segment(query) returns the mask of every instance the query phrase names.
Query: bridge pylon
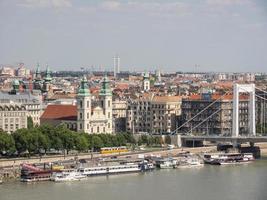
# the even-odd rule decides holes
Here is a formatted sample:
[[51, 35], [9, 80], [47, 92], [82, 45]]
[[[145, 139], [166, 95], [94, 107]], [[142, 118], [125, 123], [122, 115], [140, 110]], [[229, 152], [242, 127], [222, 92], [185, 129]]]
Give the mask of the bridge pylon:
[[239, 84], [235, 83], [233, 89], [233, 112], [232, 123], [233, 127], [232, 132], [232, 137], [238, 137], [239, 135], [239, 93], [242, 92], [249, 93], [249, 104], [248, 108], [249, 116], [248, 124], [249, 128], [249, 133], [254, 136], [256, 136], [256, 131], [255, 112], [255, 84]]

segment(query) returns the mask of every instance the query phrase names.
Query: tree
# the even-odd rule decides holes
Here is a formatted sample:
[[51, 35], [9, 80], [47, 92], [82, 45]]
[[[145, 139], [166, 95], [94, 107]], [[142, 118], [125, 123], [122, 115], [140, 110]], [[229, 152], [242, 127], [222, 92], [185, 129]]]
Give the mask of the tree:
[[80, 133], [76, 136], [75, 140], [75, 144], [76, 150], [80, 151], [78, 152], [88, 150], [89, 145], [88, 142], [88, 141], [85, 134]]
[[115, 137], [117, 141], [118, 146], [125, 146], [126, 145], [126, 141], [125, 137], [121, 134], [117, 134], [116, 136], [115, 134]]
[[133, 135], [132, 133], [121, 133], [121, 135], [123, 135], [126, 141], [126, 143], [135, 144], [136, 144], [136, 140]]
[[28, 130], [24, 128], [25, 129], [19, 129], [15, 131], [12, 135], [14, 139], [15, 143], [15, 146], [19, 154], [21, 154], [23, 152], [27, 151], [28, 147]]
[[0, 131], [0, 152], [14, 152], [15, 150], [15, 144], [14, 140], [12, 136], [6, 132], [2, 131]]
[[28, 129], [32, 129], [34, 126], [33, 121], [31, 116], [28, 116], [27, 119], [27, 127]]
[[92, 138], [91, 142], [91, 146], [94, 150], [98, 150], [104, 146], [104, 144], [101, 138], [97, 135], [93, 135]]
[[138, 145], [147, 144], [148, 144], [148, 139], [147, 135], [141, 135], [141, 136], [138, 140]]
[[60, 125], [56, 127], [56, 134], [58, 135], [62, 142], [63, 149], [66, 150], [68, 155], [69, 151], [74, 149], [75, 147], [75, 135], [74, 135], [75, 133], [70, 130], [64, 125]]

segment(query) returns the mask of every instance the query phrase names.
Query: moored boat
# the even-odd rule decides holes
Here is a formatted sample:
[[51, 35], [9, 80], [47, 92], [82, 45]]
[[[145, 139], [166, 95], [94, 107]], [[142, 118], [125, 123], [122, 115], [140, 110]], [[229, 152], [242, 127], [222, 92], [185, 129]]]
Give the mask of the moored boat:
[[41, 169], [32, 165], [27, 164], [23, 164], [21, 169], [21, 173], [20, 180], [23, 182], [32, 182], [45, 181], [49, 181], [53, 173], [53, 172], [57, 172], [59, 170]]
[[203, 159], [205, 164], [219, 165], [236, 164], [249, 163], [255, 160], [252, 153], [218, 153], [216, 154], [204, 154]]
[[81, 180], [86, 178], [86, 176], [84, 175], [81, 174], [83, 173], [76, 171], [78, 170], [63, 170], [65, 171], [58, 172], [54, 172], [52, 175], [50, 180], [53, 181], [57, 182], [72, 181]]
[[170, 169], [175, 168], [177, 164], [177, 160], [170, 157], [168, 158], [158, 159], [154, 162], [156, 162], [156, 167], [160, 168], [161, 169]]
[[107, 166], [92, 167], [86, 168], [79, 168], [78, 171], [79, 172], [83, 175], [87, 176], [104, 175], [115, 174], [126, 173], [141, 172], [142, 170], [143, 169], [147, 170], [153, 167], [152, 165], [146, 165], [146, 167], [144, 168], [142, 168], [140, 164], [132, 164], [132, 163], [130, 164], [117, 165]]

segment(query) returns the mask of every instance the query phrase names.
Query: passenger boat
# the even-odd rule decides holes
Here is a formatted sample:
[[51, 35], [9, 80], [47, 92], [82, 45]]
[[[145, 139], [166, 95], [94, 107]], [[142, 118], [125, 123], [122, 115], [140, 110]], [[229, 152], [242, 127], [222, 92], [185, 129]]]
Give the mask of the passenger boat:
[[45, 169], [43, 170], [39, 168], [32, 165], [27, 164], [23, 164], [21, 169], [21, 173], [20, 180], [23, 182], [30, 182], [45, 181], [49, 181], [51, 177], [53, 172], [57, 172], [59, 170], [47, 170]]
[[175, 167], [180, 168], [187, 168], [198, 167], [202, 167], [203, 165], [203, 163], [199, 160], [201, 159], [195, 158], [188, 158], [178, 161], [177, 166]]
[[203, 159], [205, 164], [219, 165], [234, 164], [238, 164], [247, 163], [251, 162], [255, 160], [252, 153], [220, 153], [216, 154], [204, 154], [204, 155]]
[[139, 169], [140, 167], [141, 171], [150, 171], [155, 169], [155, 165], [152, 163], [150, 163], [146, 161], [143, 162], [142, 161], [139, 165]]
[[81, 174], [82, 173], [76, 170], [63, 170], [65, 171], [58, 172], [54, 172], [52, 175], [50, 180], [53, 181], [57, 182], [72, 181], [80, 180], [86, 178], [86, 176]]
[[175, 168], [177, 164], [177, 160], [172, 158], [165, 158], [163, 159], [157, 159], [156, 162], [156, 167], [160, 168], [161, 169], [170, 169]]
[[125, 173], [129, 173], [145, 171], [154, 169], [154, 165], [150, 163], [148, 164], [139, 164], [129, 163], [131, 164], [116, 165], [108, 166], [104, 166], [85, 168], [79, 168], [78, 171], [79, 172], [83, 175], [87, 176], [104, 175], [114, 174]]

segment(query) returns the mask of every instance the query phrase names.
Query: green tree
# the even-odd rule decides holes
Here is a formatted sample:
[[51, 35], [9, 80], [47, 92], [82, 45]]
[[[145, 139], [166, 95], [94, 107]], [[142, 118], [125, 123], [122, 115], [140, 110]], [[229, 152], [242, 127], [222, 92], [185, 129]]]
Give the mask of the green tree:
[[15, 142], [12, 136], [6, 132], [2, 131], [0, 131], [0, 152], [14, 152], [15, 150]]
[[147, 145], [148, 143], [148, 136], [146, 135], [141, 135], [141, 136], [138, 140], [138, 145], [145, 145], [143, 144]]
[[75, 147], [75, 135], [74, 135], [75, 133], [70, 130], [64, 125], [60, 125], [56, 127], [56, 133], [60, 138], [62, 142], [63, 149], [67, 151], [67, 155], [69, 152], [69, 151], [74, 149]]
[[115, 136], [117, 143], [118, 146], [125, 146], [126, 144], [126, 140], [124, 136], [122, 135], [124, 134], [119, 134], [115, 135]]
[[76, 136], [75, 140], [75, 144], [76, 150], [80, 151], [79, 152], [83, 151], [88, 150], [89, 146], [89, 144], [87, 138], [85, 134], [80, 133]]
[[15, 146], [19, 154], [21, 154], [23, 152], [27, 151], [28, 147], [28, 130], [24, 128], [25, 129], [19, 129], [17, 130], [13, 133], [12, 134], [13, 137], [15, 142]]
[[91, 142], [91, 146], [94, 150], [98, 150], [104, 146], [104, 144], [101, 138], [97, 135], [93, 135], [92, 138]]
[[28, 129], [32, 129], [34, 127], [33, 120], [31, 116], [28, 116], [27, 119], [27, 127]]

